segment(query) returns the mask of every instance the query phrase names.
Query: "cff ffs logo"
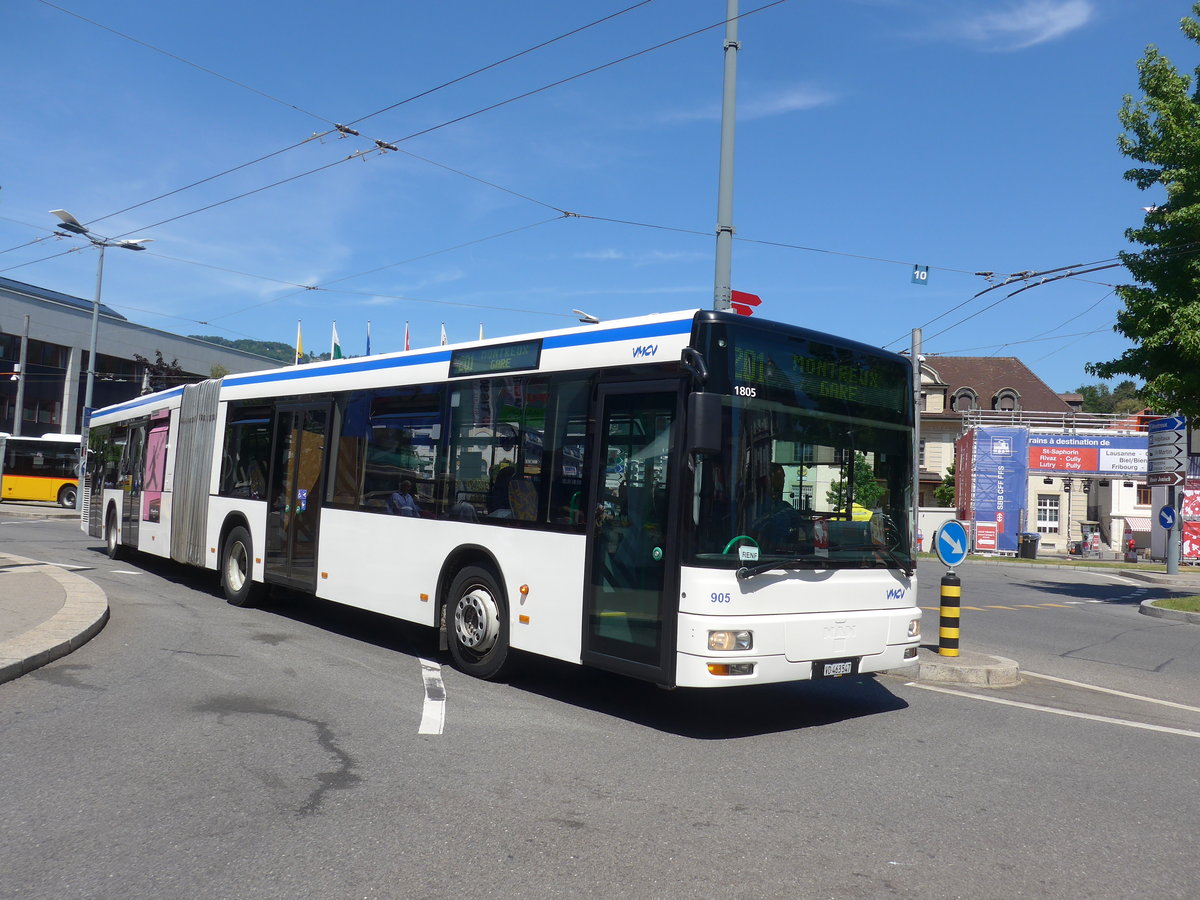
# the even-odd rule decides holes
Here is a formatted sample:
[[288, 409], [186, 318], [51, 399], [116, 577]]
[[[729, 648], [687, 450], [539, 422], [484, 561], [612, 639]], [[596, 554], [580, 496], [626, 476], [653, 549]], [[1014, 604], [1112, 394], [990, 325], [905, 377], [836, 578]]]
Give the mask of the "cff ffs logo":
[[656, 355], [658, 349], [657, 345], [644, 345], [633, 348], [632, 353], [633, 358], [644, 357], [651, 357]]

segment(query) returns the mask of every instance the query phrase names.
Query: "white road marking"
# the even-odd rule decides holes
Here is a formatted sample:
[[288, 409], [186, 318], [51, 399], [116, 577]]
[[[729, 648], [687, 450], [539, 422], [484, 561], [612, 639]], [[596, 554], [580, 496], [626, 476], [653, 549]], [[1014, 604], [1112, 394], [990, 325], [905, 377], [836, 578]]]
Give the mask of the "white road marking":
[[1200, 712], [1200, 707], [1190, 706], [1175, 702], [1163, 700], [1079, 682], [1057, 677], [1025, 671], [1023, 675], [1105, 693], [1112, 695], [1195, 712]]
[[446, 696], [439, 663], [420, 657], [425, 693], [422, 716], [418, 732], [420, 734], [442, 734], [444, 729]]
[[1200, 732], [1155, 725], [1091, 714], [1054, 708], [997, 697], [970, 693], [928, 684], [908, 682], [912, 686], [931, 691], [972, 699], [1081, 719], [1106, 723], [1171, 734], [1200, 738]]
[[1116, 580], [1126, 584], [1139, 586], [1144, 589], [1148, 589], [1143, 581], [1119, 575], [1115, 575], [1095, 570], [1082, 570], [1076, 570], [1088, 575]]
[[139, 575], [145, 574], [140, 571], [130, 570], [109, 570], [109, 574]]

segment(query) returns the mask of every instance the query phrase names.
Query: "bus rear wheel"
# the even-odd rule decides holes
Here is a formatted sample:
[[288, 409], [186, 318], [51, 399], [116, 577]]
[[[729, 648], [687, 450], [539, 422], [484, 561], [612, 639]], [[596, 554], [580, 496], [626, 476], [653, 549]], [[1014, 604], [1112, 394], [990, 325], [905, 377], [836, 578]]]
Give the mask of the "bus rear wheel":
[[509, 669], [511, 661], [507, 604], [497, 578], [489, 569], [478, 566], [468, 566], [460, 571], [451, 584], [446, 611], [449, 650], [456, 666], [465, 673], [484, 679], [496, 679]]
[[253, 581], [252, 572], [253, 551], [251, 535], [244, 526], [236, 526], [228, 534], [222, 547], [220, 572], [222, 589], [229, 604], [240, 607], [253, 606], [259, 595], [261, 587]]
[[61, 508], [75, 508], [77, 499], [77, 488], [73, 485], [64, 485], [59, 491], [57, 501]]
[[114, 561], [120, 557], [122, 550], [120, 540], [120, 528], [115, 509], [110, 509], [106, 515], [104, 532], [106, 556]]

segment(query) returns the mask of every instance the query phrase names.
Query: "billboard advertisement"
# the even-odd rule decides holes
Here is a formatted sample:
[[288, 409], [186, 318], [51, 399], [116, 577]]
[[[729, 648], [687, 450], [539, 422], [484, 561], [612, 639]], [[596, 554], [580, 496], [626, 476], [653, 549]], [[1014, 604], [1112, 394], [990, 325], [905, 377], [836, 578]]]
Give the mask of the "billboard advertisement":
[[959, 520], [967, 522], [972, 520], [971, 510], [973, 504], [972, 489], [972, 453], [974, 442], [974, 433], [972, 429], [955, 441], [955, 506]]
[[974, 429], [973, 465], [972, 474], [973, 516], [978, 528], [981, 523], [995, 523], [995, 550], [1016, 552], [1018, 545], [1018, 535], [1024, 527], [1024, 510], [1028, 464], [1028, 429], [1020, 427], [999, 427], [985, 426]]
[[1130, 435], [1028, 434], [1028, 470], [1040, 472], [1060, 472], [1066, 475], [1107, 475], [1144, 478], [1147, 472], [1148, 456], [1148, 435]]

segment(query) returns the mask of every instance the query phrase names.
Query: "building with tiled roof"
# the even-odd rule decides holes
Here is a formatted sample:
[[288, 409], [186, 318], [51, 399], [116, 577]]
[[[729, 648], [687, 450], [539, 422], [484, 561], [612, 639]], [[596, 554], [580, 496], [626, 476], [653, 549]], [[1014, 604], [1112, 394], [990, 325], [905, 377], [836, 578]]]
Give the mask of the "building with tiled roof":
[[921, 455], [920, 506], [936, 506], [933, 493], [954, 461], [954, 441], [965, 432], [964, 417], [974, 411], [993, 411], [1012, 414], [1035, 413], [1069, 415], [1078, 409], [1052, 389], [1016, 357], [972, 357], [930, 356], [922, 359]]

